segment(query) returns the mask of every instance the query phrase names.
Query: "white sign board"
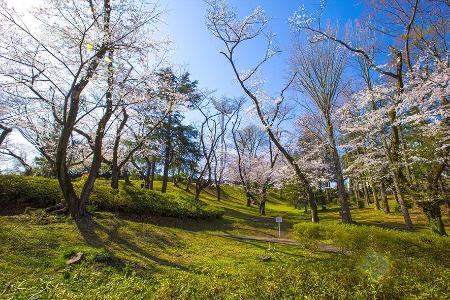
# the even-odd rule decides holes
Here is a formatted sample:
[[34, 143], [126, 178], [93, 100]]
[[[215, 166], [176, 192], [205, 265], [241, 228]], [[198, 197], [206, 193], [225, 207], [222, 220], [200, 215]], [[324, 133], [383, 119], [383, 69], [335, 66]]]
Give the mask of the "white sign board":
[[276, 217], [276, 223], [282, 223], [282, 217]]

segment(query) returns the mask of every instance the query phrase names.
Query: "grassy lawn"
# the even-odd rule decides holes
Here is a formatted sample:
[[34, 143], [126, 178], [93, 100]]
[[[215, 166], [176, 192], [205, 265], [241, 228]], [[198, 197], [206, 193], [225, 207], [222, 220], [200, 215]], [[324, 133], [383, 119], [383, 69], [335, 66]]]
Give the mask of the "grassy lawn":
[[[308, 222], [309, 214], [293, 207], [277, 197], [273, 197], [267, 207], [267, 216], [259, 216], [255, 207], [247, 208], [239, 188], [225, 186], [223, 201], [217, 202], [212, 191], [203, 192], [202, 200], [225, 210], [224, 218], [211, 220], [184, 219], [165, 217], [143, 217], [96, 211], [89, 219], [77, 223], [67, 217], [47, 216], [37, 212], [8, 216], [0, 216], [0, 299], [254, 299], [363, 299], [372, 298], [401, 299], [445, 299], [450, 293], [448, 286], [450, 279], [448, 252], [450, 245], [448, 238], [432, 237], [429, 243], [436, 243], [436, 251], [444, 257], [439, 261], [435, 256], [428, 258], [419, 244], [411, 256], [402, 258], [384, 253], [334, 253], [311, 249], [303, 240], [300, 246], [230, 239], [226, 234], [274, 237], [278, 235], [274, 216], [284, 216], [282, 238], [293, 238], [293, 224]], [[369, 208], [352, 210], [353, 218], [359, 224], [402, 228], [401, 214], [386, 215]], [[426, 227], [426, 219], [417, 211], [413, 211], [413, 220], [417, 225], [417, 232], [404, 234], [426, 238], [431, 235]], [[320, 215], [322, 222], [338, 226], [339, 213], [337, 207], [331, 207]], [[66, 259], [79, 250], [86, 255], [80, 264], [66, 265]], [[171, 186], [169, 193], [188, 196], [182, 189]], [[261, 255], [271, 256], [270, 260], [264, 263], [259, 259]], [[448, 217], [444, 217], [448, 232], [450, 232]]]

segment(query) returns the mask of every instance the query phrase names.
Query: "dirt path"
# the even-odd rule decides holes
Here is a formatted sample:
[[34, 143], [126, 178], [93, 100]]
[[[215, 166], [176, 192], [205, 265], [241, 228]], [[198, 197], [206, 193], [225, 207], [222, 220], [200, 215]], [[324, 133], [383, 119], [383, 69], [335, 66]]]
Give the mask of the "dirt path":
[[230, 234], [221, 234], [220, 236], [238, 240], [256, 241], [263, 242], [267, 242], [283, 244], [290, 245], [299, 245], [301, 244], [293, 240], [288, 239], [268, 238], [264, 237], [248, 236], [241, 236]]
[[[298, 246], [301, 245], [301, 244], [293, 240], [288, 239], [272, 238], [263, 237], [251, 236], [241, 236], [230, 234], [222, 234], [218, 236], [220, 236], [232, 239], [249, 241], [266, 242], [276, 243], [281, 244]], [[334, 253], [342, 253], [341, 249], [336, 246], [328, 244], [319, 244], [318, 246], [318, 250], [323, 252]]]

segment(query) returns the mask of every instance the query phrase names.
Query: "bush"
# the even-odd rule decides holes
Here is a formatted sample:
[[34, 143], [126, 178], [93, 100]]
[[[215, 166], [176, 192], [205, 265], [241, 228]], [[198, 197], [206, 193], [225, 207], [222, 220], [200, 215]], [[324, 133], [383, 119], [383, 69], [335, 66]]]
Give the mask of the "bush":
[[343, 250], [355, 254], [362, 254], [374, 251], [398, 258], [405, 258], [409, 257], [422, 258], [450, 266], [448, 259], [450, 256], [450, 238], [424, 233], [404, 232], [392, 229], [388, 229], [370, 226], [335, 224], [301, 223], [294, 226], [294, 235], [296, 239], [303, 243], [308, 247], [316, 247], [320, 244], [327, 243], [331, 243], [337, 246]]
[[14, 175], [10, 175], [6, 176], [0, 176], [0, 205], [2, 206], [10, 204], [21, 206], [44, 207], [56, 204], [56, 203], [60, 202], [63, 196], [57, 181], [53, 179], [40, 177], [29, 177]]
[[[176, 217], [197, 218], [202, 219], [217, 218], [223, 215], [223, 210], [209, 206], [201, 202], [195, 203], [193, 198], [185, 198], [172, 194], [163, 194], [159, 192], [123, 185], [117, 190], [111, 188], [108, 181], [98, 180], [90, 197], [89, 206], [97, 209], [106, 211], [132, 213], [137, 214]], [[62, 198], [62, 194], [59, 187], [57, 180], [39, 177], [11, 176], [0, 176], [0, 204], [12, 203], [17, 205], [24, 201], [31, 207], [45, 207], [60, 202]], [[74, 183], [76, 192], [80, 194], [83, 183], [83, 179]]]

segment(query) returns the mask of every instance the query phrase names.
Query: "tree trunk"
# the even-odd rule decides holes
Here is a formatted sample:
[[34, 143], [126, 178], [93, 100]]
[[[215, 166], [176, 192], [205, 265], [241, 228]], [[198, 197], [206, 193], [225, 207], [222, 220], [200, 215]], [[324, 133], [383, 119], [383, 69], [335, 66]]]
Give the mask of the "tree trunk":
[[6, 136], [12, 132], [12, 129], [8, 127], [4, 126], [0, 124], [0, 129], [2, 129], [3, 130], [1, 134], [0, 135], [0, 146], [6, 138]]
[[390, 210], [388, 201], [386, 193], [385, 186], [383, 181], [381, 181], [380, 186], [381, 195], [383, 204], [383, 210], [385, 214], [389, 214], [390, 212]]
[[246, 205], [247, 207], [251, 207], [251, 205], [252, 201], [251, 196], [249, 192], [250, 191], [246, 191]]
[[339, 155], [337, 149], [334, 133], [333, 127], [330, 120], [329, 116], [324, 116], [326, 117], [328, 138], [332, 157], [337, 186], [338, 194], [339, 199], [341, 207], [341, 216], [342, 222], [348, 224], [352, 223], [350, 208], [348, 201], [348, 197], [345, 189], [344, 176], [343, 178], [342, 168]]
[[398, 205], [399, 203], [398, 196], [396, 190], [394, 186], [393, 191], [393, 195], [395, 200]]
[[128, 169], [125, 169], [123, 172], [124, 180], [126, 185], [128, 186], [132, 186], [131, 182], [129, 178], [129, 173]]
[[361, 200], [359, 186], [359, 181], [354, 182], [356, 183], [354, 187], [355, 198], [357, 207], [359, 208], [363, 208], [364, 206], [362, 201]]
[[166, 136], [166, 141], [164, 157], [163, 172], [162, 184], [161, 191], [162, 193], [166, 193], [167, 189], [168, 181], [168, 177], [170, 162], [171, 151], [172, 146], [171, 141], [171, 134], [170, 132], [172, 124], [172, 117], [170, 114], [168, 117], [168, 122]]
[[[317, 223], [319, 222], [318, 212], [317, 207], [317, 205], [314, 193], [309, 185], [306, 188], [309, 202], [311, 210], [311, 218], [312, 222]], [[305, 208], [306, 210], [306, 205]]]
[[111, 188], [116, 189], [118, 189], [119, 183], [120, 169], [119, 171], [118, 167], [116, 163], [113, 163], [113, 165], [111, 169]]
[[267, 192], [266, 187], [263, 187], [261, 195], [261, 200], [259, 204], [259, 211], [260, 215], [264, 215], [266, 214], [265, 207], [267, 199]]
[[120, 171], [121, 167], [125, 164], [125, 161], [121, 162], [121, 164], [119, 164], [119, 149], [121, 137], [123, 129], [125, 126], [129, 116], [127, 113], [125, 108], [123, 106], [122, 111], [123, 117], [116, 131], [113, 148], [113, 153], [111, 163], [111, 173], [112, 171], [111, 180], [111, 186], [113, 189], [117, 189], [119, 184]]
[[266, 214], [265, 209], [265, 203], [266, 203], [263, 199], [259, 204], [259, 213], [260, 215], [264, 215]]
[[217, 201], [221, 201], [221, 188], [219, 183], [217, 183], [216, 186], [216, 193]]
[[149, 184], [149, 189], [152, 190], [154, 189], [154, 178], [155, 174], [156, 162], [154, 161], [152, 161], [151, 166], [151, 170]]
[[375, 208], [376, 210], [380, 210], [380, 206], [378, 197], [375, 185], [372, 180], [370, 184], [371, 186], [372, 192], [374, 200]]
[[402, 191], [400, 190], [399, 181], [399, 176], [395, 170], [393, 173], [393, 177], [394, 187], [397, 195], [399, 206], [400, 204], [401, 209], [404, 219], [406, 228], [409, 230], [413, 230], [414, 228], [413, 224], [410, 217], [409, 212], [403, 197]]
[[192, 176], [189, 176], [187, 180], [185, 191], [188, 192], [190, 191], [190, 186], [192, 182]]
[[366, 183], [364, 180], [362, 183], [364, 195], [365, 203], [368, 208], [370, 205], [370, 199]]
[[443, 183], [443, 178], [439, 179], [439, 188], [446, 207], [446, 213], [449, 218], [450, 218], [450, 202], [447, 196], [447, 192], [445, 187]]
[[195, 196], [194, 200], [197, 202], [199, 201], [200, 195], [202, 189], [199, 182], [196, 182], [195, 187]]
[[[82, 212], [86, 211], [87, 204], [92, 191], [100, 169], [103, 158], [102, 153], [103, 138], [104, 138], [106, 126], [113, 112], [113, 105], [112, 100], [114, 80], [114, 73], [112, 61], [108, 63], [108, 76], [107, 80], [108, 84], [108, 89], [105, 94], [106, 104], [106, 109], [104, 114], [100, 120], [97, 128], [95, 138], [93, 150], [93, 156], [89, 174], [87, 179], [82, 189], [80, 197], [80, 203], [79, 210]], [[111, 48], [109, 51], [109, 56], [112, 60], [113, 55], [113, 51]]]
[[444, 225], [442, 221], [440, 203], [439, 201], [420, 201], [419, 204], [428, 219], [430, 228], [433, 232], [442, 235], [447, 236]]

